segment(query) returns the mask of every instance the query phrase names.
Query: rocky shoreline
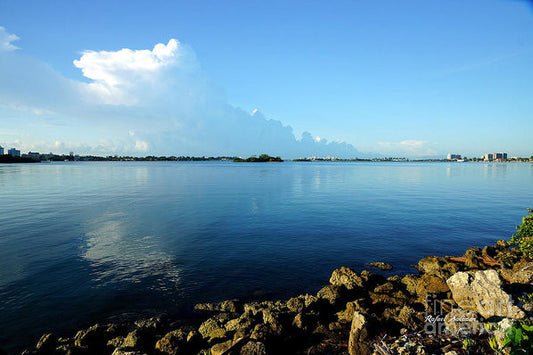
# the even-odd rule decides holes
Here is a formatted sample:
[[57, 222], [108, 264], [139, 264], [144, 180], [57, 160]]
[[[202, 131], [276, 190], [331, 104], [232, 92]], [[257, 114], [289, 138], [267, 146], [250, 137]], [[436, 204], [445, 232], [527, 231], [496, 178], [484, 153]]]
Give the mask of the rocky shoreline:
[[[468, 249], [462, 257], [427, 256], [416, 264], [417, 274], [385, 277], [378, 270], [357, 272], [345, 266], [334, 270], [328, 284], [315, 295], [305, 294], [285, 300], [244, 303], [238, 300], [229, 300], [218, 303], [196, 304], [195, 309], [199, 314], [198, 323], [184, 324], [178, 320], [162, 317], [150, 318], [127, 323], [97, 324], [66, 337], [58, 337], [52, 334], [44, 334], [33, 348], [25, 350], [22, 354], [210, 354], [214, 355], [307, 354], [497, 354], [510, 352], [509, 330], [533, 314], [533, 263], [519, 250], [502, 240], [491, 246]], [[390, 270], [391, 266], [385, 263], [376, 263], [368, 266], [382, 270]]]

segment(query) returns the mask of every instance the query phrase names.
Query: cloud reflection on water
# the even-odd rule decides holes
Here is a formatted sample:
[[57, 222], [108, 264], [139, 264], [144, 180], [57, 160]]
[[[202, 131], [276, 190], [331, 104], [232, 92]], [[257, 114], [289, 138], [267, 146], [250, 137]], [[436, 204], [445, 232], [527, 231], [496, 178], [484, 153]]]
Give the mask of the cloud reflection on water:
[[88, 227], [89, 231], [84, 236], [85, 244], [82, 248], [82, 257], [91, 264], [91, 279], [99, 288], [111, 284], [126, 283], [145, 284], [148, 289], [164, 290], [177, 287], [180, 281], [181, 270], [177, 267], [173, 257], [162, 249], [159, 236], [153, 235], [141, 235], [135, 232], [129, 232], [130, 226], [136, 226], [132, 216], [122, 212], [106, 214], [100, 218], [90, 222]]

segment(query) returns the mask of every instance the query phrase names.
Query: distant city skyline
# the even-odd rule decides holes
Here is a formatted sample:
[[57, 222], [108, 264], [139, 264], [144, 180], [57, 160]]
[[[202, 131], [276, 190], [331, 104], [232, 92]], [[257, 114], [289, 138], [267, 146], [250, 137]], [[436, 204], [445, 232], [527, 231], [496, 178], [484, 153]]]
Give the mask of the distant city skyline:
[[[72, 151], [67, 153], [41, 152], [31, 151], [25, 152], [13, 147], [9, 149], [4, 154], [4, 148], [0, 145], [0, 155], [5, 155], [28, 157], [39, 160], [49, 160], [55, 156], [69, 156], [75, 158], [74, 160], [78, 160], [82, 157], [94, 156], [103, 158], [110, 157], [127, 157], [146, 158], [152, 155], [139, 155], [97, 154], [93, 155], [89, 154], [83, 155], [79, 155]], [[497, 153], [486, 153], [479, 156], [472, 156], [468, 157], [455, 153], [448, 153], [445, 158], [440, 158], [440, 160], [454, 160], [465, 161], [472, 160], [496, 161], [519, 160], [526, 160], [533, 161], [533, 154], [530, 156], [511, 156], [506, 152], [499, 152]], [[343, 158], [336, 156], [302, 156], [295, 160], [327, 161], [329, 160], [334, 161], [339, 159], [343, 160]], [[197, 156], [173, 154], [155, 156], [160, 158], [167, 157], [178, 157], [182, 158], [186, 157], [193, 158], [230, 158], [230, 156], [216, 155], [218, 156]], [[383, 156], [376, 156], [365, 159], [370, 160], [385, 160], [404, 161], [408, 157], [394, 156], [385, 157]], [[417, 160], [415, 157], [409, 160]], [[226, 159], [217, 159], [221, 161]]]
[[438, 1], [313, 2], [289, 1], [219, 3], [214, 1], [179, 2], [153, 1], [148, 9], [143, 1], [108, 2], [98, 0], [90, 3], [0, 2], [0, 146], [28, 151], [106, 155], [135, 155], [247, 156], [265, 153], [290, 158], [317, 156], [335, 156], [344, 158], [388, 156], [414, 158], [444, 158], [451, 153], [478, 158], [490, 152], [508, 152], [510, 156], [528, 157], [533, 154], [532, 132], [533, 94], [533, 8], [530, 1], [470, 0], [460, 2]]

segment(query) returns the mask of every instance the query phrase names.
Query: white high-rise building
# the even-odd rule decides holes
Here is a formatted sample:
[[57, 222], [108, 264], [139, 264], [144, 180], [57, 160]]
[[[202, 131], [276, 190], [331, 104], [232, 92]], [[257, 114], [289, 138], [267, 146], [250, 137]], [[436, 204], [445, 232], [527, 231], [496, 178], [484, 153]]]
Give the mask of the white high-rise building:
[[507, 158], [507, 153], [493, 153], [493, 159], [496, 160], [500, 160], [502, 159], [506, 160]]
[[459, 154], [453, 154], [451, 153], [447, 155], [447, 158], [448, 160], [461, 159], [461, 155]]
[[504, 152], [500, 152], [502, 153], [489, 153], [485, 154], [484, 159], [485, 161], [500, 160], [507, 160], [508, 155]]

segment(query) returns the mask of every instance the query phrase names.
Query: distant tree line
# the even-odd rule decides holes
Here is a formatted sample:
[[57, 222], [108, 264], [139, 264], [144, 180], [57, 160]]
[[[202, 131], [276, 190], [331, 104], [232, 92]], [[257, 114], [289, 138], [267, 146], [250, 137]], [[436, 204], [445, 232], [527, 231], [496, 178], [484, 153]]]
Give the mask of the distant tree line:
[[109, 156], [100, 160], [115, 161], [230, 161], [236, 158], [234, 157], [223, 156], [221, 157], [209, 157], [201, 156], [203, 157], [185, 156], [151, 156], [141, 157], [119, 156]]
[[232, 161], [235, 157], [224, 156], [222, 157], [209, 157], [201, 156], [203, 157], [185, 156], [148, 156], [144, 157], [122, 156], [100, 156], [86, 155], [88, 156], [70, 155], [42, 154], [37, 157], [13, 157], [9, 155], [4, 155], [0, 156], [0, 163], [15, 162], [28, 162], [51, 161]]
[[0, 163], [37, 163], [41, 161], [39, 160], [28, 157], [22, 157], [7, 155], [0, 155]]

